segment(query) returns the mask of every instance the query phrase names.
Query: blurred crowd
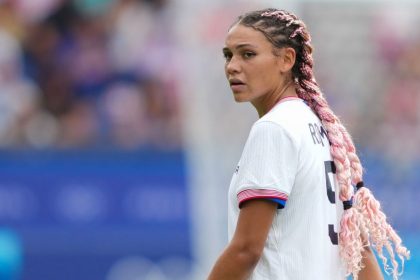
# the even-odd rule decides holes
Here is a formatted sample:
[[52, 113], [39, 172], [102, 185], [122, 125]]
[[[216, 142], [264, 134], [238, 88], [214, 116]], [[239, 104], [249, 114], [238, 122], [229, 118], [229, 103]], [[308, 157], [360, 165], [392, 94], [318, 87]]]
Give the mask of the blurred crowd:
[[[416, 33], [405, 33], [414, 27], [402, 29], [406, 32], [397, 32], [397, 28], [398, 23], [393, 23], [385, 17], [381, 20], [376, 40], [378, 53], [381, 59], [384, 73], [382, 90], [381, 94], [383, 98], [381, 101], [383, 109], [378, 117], [379, 125], [377, 128], [378, 134], [373, 134], [372, 137], [379, 151], [386, 151], [388, 156], [391, 158], [401, 159], [400, 163], [410, 165], [414, 161], [420, 162], [420, 60], [420, 34]], [[416, 27], [420, 22], [420, 13], [415, 13], [416, 17]]]
[[[70, 148], [115, 147], [133, 149], [150, 146], [166, 149], [180, 148], [181, 143], [180, 98], [179, 53], [174, 23], [176, 19], [166, 0], [0, 0], [0, 148]], [[315, 40], [318, 78], [331, 104], [348, 125], [357, 144], [374, 152], [409, 162], [420, 158], [420, 38], [414, 30], [420, 22], [420, 15], [413, 10], [404, 7], [376, 9], [354, 7], [354, 11], [333, 4], [320, 6], [307, 4], [301, 9]], [[338, 20], [337, 26], [331, 24], [334, 19]], [[218, 14], [215, 18], [215, 24], [220, 20]], [[331, 40], [321, 40], [327, 36]]]
[[160, 149], [178, 149], [181, 142], [178, 98], [179, 86], [175, 58], [176, 48], [171, 15], [165, 0], [7, 0], [1, 0], [0, 5], [0, 149], [19, 148], [110, 148], [135, 149], [143, 147], [152, 147]]
[[339, 4], [332, 2], [324, 4], [315, 3], [302, 6], [302, 12], [310, 30], [315, 48], [315, 70], [317, 78], [330, 104], [349, 130], [358, 146], [362, 156], [375, 155], [395, 163], [394, 167], [412, 168], [415, 161], [420, 164], [420, 34], [417, 29], [420, 23], [420, 4], [404, 5], [397, 3], [390, 3], [378, 6], [371, 3], [356, 4], [348, 3]]

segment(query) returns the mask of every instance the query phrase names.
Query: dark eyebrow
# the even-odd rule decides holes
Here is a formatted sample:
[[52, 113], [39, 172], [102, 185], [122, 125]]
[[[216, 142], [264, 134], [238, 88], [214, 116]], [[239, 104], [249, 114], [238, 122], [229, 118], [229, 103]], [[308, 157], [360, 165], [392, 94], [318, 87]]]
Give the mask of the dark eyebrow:
[[225, 53], [229, 51], [230, 51], [230, 49], [226, 47], [225, 46], [222, 50], [224, 54]]
[[[257, 47], [251, 44], [245, 43], [241, 44], [240, 44], [235, 47], [235, 49], [239, 49], [247, 47], [251, 47], [255, 48]], [[229, 48], [225, 47], [223, 48], [223, 52], [226, 52], [230, 50]]]

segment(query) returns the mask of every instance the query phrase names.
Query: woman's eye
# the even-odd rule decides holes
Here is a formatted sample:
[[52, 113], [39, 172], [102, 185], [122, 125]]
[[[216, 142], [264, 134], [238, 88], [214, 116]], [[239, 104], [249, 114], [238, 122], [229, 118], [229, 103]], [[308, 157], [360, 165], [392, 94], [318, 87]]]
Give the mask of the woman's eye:
[[254, 54], [256, 53], [250, 52], [244, 52], [243, 56], [246, 58], [250, 58], [256, 55]]
[[223, 53], [223, 55], [226, 61], [227, 59], [227, 61], [230, 60], [232, 58], [232, 54], [230, 53]]

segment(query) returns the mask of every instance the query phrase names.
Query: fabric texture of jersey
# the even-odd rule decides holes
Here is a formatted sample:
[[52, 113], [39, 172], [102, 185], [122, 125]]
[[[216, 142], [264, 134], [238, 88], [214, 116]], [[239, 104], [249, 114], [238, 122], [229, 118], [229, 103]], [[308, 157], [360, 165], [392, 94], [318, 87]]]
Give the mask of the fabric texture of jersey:
[[282, 99], [276, 106], [253, 125], [229, 188], [228, 207], [228, 223], [229, 241], [233, 237], [242, 203], [251, 199], [273, 199], [279, 206], [268, 235], [261, 259], [248, 280], [310, 280], [314, 279], [331, 280], [345, 279], [339, 255], [337, 236], [339, 222], [342, 212], [342, 204], [334, 187], [336, 186], [333, 166], [328, 139], [319, 119], [301, 99], [295, 98]]

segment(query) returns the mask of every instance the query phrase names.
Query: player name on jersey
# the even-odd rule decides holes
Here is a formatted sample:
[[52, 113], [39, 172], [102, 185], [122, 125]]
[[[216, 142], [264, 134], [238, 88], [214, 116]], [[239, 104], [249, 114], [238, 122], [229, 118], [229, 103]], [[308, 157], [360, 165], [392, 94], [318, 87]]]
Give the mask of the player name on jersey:
[[328, 141], [326, 130], [322, 127], [324, 126], [319, 126], [318, 124], [314, 123], [309, 123], [308, 126], [313, 140], [314, 144], [322, 144], [320, 145], [324, 146], [324, 141]]

